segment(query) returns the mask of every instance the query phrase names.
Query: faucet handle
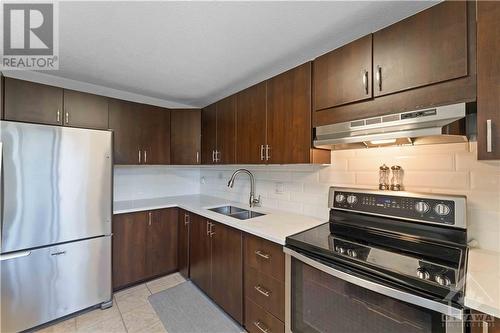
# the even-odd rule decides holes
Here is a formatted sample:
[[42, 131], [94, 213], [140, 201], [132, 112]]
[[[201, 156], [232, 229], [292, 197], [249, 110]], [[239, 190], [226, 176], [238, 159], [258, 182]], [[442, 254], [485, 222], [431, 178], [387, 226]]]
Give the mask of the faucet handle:
[[252, 202], [253, 206], [260, 206], [261, 202], [261, 195], [259, 195], [258, 198], [253, 198]]

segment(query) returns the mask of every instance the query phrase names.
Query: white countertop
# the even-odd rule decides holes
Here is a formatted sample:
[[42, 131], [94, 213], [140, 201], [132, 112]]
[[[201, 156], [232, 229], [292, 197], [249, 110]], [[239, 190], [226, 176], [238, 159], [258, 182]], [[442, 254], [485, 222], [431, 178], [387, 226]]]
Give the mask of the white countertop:
[[284, 245], [286, 237], [319, 225], [328, 222], [316, 218], [259, 207], [253, 207], [251, 210], [267, 214], [246, 220], [240, 220], [207, 210], [209, 208], [230, 205], [242, 208], [249, 209], [248, 205], [210, 196], [202, 195], [187, 195], [185, 196], [176, 196], [160, 198], [125, 201], [120, 201], [114, 202], [114, 209], [113, 213], [117, 214], [156, 209], [174, 207], [179, 207], [199, 215], [243, 231], [263, 238], [279, 244]]
[[489, 251], [478, 249], [469, 249], [465, 298], [464, 305], [469, 308], [500, 318], [500, 252]]
[[[240, 220], [207, 210], [210, 208], [229, 205], [249, 209], [248, 205], [242, 204], [219, 198], [203, 195], [187, 195], [161, 198], [114, 202], [114, 214], [118, 214], [131, 212], [173, 207], [179, 207], [218, 222], [266, 239], [279, 244], [284, 245], [286, 237], [319, 225], [326, 222], [315, 218], [296, 214], [258, 207], [251, 210], [268, 214], [267, 215], [246, 220]], [[465, 297], [464, 302], [466, 307], [500, 318], [500, 253], [496, 252], [478, 249], [469, 250]]]

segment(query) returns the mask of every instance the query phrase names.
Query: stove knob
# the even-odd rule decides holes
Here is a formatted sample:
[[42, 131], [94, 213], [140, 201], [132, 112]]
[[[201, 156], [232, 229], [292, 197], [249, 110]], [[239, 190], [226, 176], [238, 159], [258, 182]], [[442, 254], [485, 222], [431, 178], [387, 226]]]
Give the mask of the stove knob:
[[347, 203], [351, 205], [355, 204], [357, 201], [357, 197], [354, 195], [349, 195], [347, 198]]
[[451, 210], [449, 206], [445, 204], [439, 203], [441, 204], [437, 204], [434, 208], [435, 213], [441, 216], [445, 216], [449, 214]]
[[357, 257], [357, 253], [356, 251], [352, 249], [348, 249], [347, 252], [348, 256], [355, 258]]
[[335, 247], [335, 251], [341, 254], [344, 254], [346, 251], [343, 247], [337, 246]]
[[338, 203], [342, 203], [344, 201], [345, 197], [343, 194], [337, 194], [335, 197], [335, 201]]
[[449, 286], [451, 282], [449, 278], [441, 275], [436, 275], [435, 277], [435, 281], [440, 285], [445, 286]]
[[420, 279], [427, 280], [430, 278], [430, 274], [429, 273], [425, 268], [421, 267], [417, 268], [417, 275]]
[[415, 209], [418, 213], [422, 214], [427, 212], [430, 209], [429, 204], [423, 201], [420, 201], [415, 204]]

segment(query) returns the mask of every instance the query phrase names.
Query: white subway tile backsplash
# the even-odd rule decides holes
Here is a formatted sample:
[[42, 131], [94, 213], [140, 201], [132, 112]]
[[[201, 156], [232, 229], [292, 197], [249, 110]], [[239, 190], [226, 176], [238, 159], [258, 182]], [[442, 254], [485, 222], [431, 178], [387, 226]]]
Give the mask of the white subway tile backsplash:
[[[466, 195], [468, 199], [468, 208], [469, 238], [477, 239], [480, 247], [500, 251], [500, 161], [477, 161], [476, 155], [477, 143], [465, 143], [419, 146], [410, 146], [352, 150], [332, 152], [332, 166], [311, 166], [307, 168], [300, 166], [245, 166], [252, 170], [257, 169], [257, 194], [265, 195], [262, 206], [283, 209], [321, 218], [328, 219], [327, 195], [329, 186], [341, 186], [378, 188], [378, 169], [381, 164], [394, 165], [401, 165], [404, 170], [403, 185], [407, 191], [427, 192]], [[275, 183], [274, 178], [283, 181], [285, 194], [278, 195], [274, 193]], [[210, 186], [201, 185], [201, 192], [207, 194], [211, 192]], [[241, 197], [245, 203], [249, 195], [244, 192]], [[203, 176], [208, 169], [201, 169]], [[276, 176], [277, 172], [284, 175]], [[234, 169], [242, 166], [233, 166]], [[272, 172], [273, 176], [268, 175]]]

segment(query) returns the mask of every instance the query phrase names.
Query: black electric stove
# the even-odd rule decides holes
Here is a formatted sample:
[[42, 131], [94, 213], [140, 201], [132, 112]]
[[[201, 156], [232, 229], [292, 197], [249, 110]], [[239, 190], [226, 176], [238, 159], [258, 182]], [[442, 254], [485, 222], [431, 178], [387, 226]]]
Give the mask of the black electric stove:
[[382, 280], [401, 289], [432, 299], [446, 299], [460, 305], [463, 295], [466, 258], [467, 254], [466, 239], [466, 197], [444, 195], [337, 188], [331, 188], [329, 196], [330, 215], [329, 222], [286, 238], [286, 247], [322, 262], [330, 263], [370, 279]]

